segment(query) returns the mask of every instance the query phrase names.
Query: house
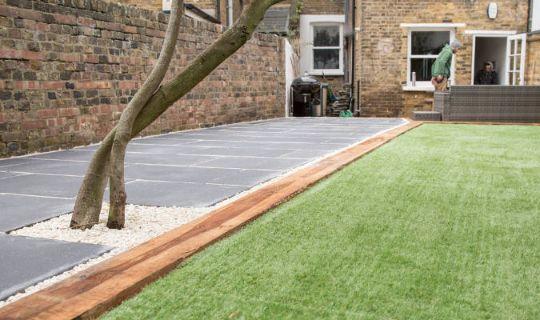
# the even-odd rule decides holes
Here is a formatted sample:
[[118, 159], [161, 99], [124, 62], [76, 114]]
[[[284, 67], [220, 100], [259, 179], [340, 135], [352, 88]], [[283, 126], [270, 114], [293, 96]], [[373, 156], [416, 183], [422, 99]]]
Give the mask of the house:
[[[411, 116], [414, 110], [432, 110], [433, 87], [430, 82], [432, 63], [443, 46], [454, 39], [459, 39], [465, 46], [454, 59], [450, 83], [459, 85], [474, 84], [474, 74], [482, 68], [484, 61], [493, 61], [501, 84], [510, 85], [540, 84], [540, 0], [450, 0], [444, 1], [416, 0], [288, 0], [269, 10], [258, 31], [287, 36], [299, 53], [298, 66], [299, 75], [306, 73], [330, 84], [336, 92], [346, 86], [350, 87], [351, 108], [359, 116]], [[192, 0], [191, 2], [217, 19], [225, 26], [230, 25], [240, 13], [243, 4], [242, 0]]]

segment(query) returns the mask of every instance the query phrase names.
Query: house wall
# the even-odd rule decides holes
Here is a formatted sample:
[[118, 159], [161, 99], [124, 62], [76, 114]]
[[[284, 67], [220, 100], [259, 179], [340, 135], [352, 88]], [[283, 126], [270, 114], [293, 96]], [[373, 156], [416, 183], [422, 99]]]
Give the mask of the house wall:
[[528, 55], [527, 72], [526, 83], [529, 85], [540, 85], [540, 34], [535, 34], [528, 37]]
[[[162, 10], [162, 0], [115, 0], [114, 2], [122, 4], [127, 4], [150, 10]], [[195, 5], [201, 9], [208, 10], [216, 10], [216, 0], [189, 0], [184, 3], [190, 3]], [[108, 0], [112, 2], [114, 0]]]
[[486, 11], [490, 0], [478, 0], [474, 1], [452, 0], [443, 1], [433, 0], [394, 0], [390, 1], [372, 0], [357, 0], [356, 49], [355, 75], [359, 82], [361, 115], [366, 116], [410, 116], [413, 110], [431, 110], [432, 92], [404, 92], [401, 87], [407, 81], [407, 58], [408, 38], [407, 30], [400, 27], [400, 23], [467, 23], [466, 27], [457, 29], [456, 36], [465, 45], [456, 58], [456, 84], [470, 84], [471, 78], [472, 50], [472, 36], [463, 34], [465, 30], [515, 30], [519, 32], [526, 32], [528, 16], [528, 5], [526, 0], [503, 0], [497, 1], [499, 9], [498, 17], [494, 20], [488, 19]]
[[[157, 58], [162, 44], [167, 18], [163, 13], [95, 0], [89, 2], [56, 0], [42, 1], [0, 1], [0, 118], [0, 157], [39, 151], [46, 151], [100, 141], [117, 121], [121, 112], [140, 86]], [[143, 134], [156, 134], [171, 131], [266, 118], [284, 116], [284, 63], [280, 37], [270, 35], [256, 35], [247, 44], [149, 127]], [[216, 39], [222, 32], [222, 26], [194, 20], [186, 16], [182, 22], [176, 54], [167, 77], [176, 74]]]

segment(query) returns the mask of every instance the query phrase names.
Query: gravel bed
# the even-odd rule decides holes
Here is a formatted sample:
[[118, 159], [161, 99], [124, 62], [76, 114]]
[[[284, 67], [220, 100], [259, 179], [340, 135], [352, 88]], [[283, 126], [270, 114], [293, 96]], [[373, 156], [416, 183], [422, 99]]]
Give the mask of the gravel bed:
[[5, 300], [0, 302], [0, 307], [15, 301], [67, 278], [90, 267], [130, 249], [175, 228], [190, 222], [216, 208], [215, 207], [195, 208], [178, 208], [150, 207], [131, 205], [126, 205], [126, 227], [121, 230], [111, 230], [106, 227], [108, 204], [104, 202], [99, 224], [88, 230], [74, 230], [69, 228], [71, 214], [67, 214], [14, 231], [9, 234], [38, 238], [44, 238], [64, 241], [96, 244], [109, 246], [115, 248], [101, 256], [79, 265], [70, 270], [28, 288], [23, 292], [12, 296]]

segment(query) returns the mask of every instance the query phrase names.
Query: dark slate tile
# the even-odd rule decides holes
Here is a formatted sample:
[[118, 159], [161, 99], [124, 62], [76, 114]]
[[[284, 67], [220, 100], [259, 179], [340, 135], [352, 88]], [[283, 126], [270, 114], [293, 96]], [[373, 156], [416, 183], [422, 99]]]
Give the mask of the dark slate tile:
[[295, 167], [300, 166], [306, 163], [308, 161], [305, 159], [278, 159], [280, 158], [270, 159], [251, 158], [243, 157], [224, 157], [209, 161], [208, 161], [198, 165], [199, 166], [222, 168], [256, 169], [277, 170], [281, 171], [285, 171]]
[[83, 161], [90, 161], [94, 153], [93, 151], [89, 151], [83, 148], [79, 149], [76, 149], [63, 151], [44, 154], [37, 155], [30, 158], [35, 159], [52, 159], [60, 160]]
[[3, 179], [0, 185], [0, 193], [10, 193], [32, 195], [55, 197], [70, 198], [74, 197], [76, 195], [82, 181], [81, 177], [60, 176], [50, 175], [29, 174], [29, 175], [16, 176], [14, 177]]
[[173, 182], [160, 182], [136, 181], [126, 185], [126, 190], [128, 197], [127, 202], [132, 204], [152, 206], [185, 207], [203, 207], [210, 206], [233, 196], [245, 190], [245, 187], [233, 187], [214, 185], [193, 184]]
[[41, 174], [48, 174], [69, 175], [84, 176], [89, 164], [88, 162], [78, 162], [61, 160], [49, 159], [41, 159], [29, 158], [28, 162], [15, 166], [3, 168], [3, 170], [10, 172], [17, 172]]
[[32, 197], [8, 194], [0, 194], [0, 231], [5, 232], [17, 229], [67, 213], [71, 212], [74, 204], [74, 200], [64, 199], [44, 198]]
[[106, 252], [111, 248], [91, 244], [73, 243], [43, 239], [13, 236], [0, 233], [0, 256], [2, 263], [0, 263], [0, 301], [12, 295], [22, 291], [26, 288], [39, 282], [68, 270], [77, 265]]
[[160, 154], [150, 154], [128, 153], [126, 156], [126, 163], [133, 164], [150, 164], [173, 165], [183, 165], [183, 166], [199, 164], [214, 159], [218, 159], [218, 157], [201, 155], [190, 155], [170, 154], [166, 155]]

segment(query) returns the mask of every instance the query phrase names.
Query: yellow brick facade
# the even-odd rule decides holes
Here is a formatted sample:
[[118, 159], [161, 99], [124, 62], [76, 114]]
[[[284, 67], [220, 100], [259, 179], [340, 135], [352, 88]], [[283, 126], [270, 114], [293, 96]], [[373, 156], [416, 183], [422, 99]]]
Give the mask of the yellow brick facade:
[[536, 34], [530, 36], [528, 40], [528, 56], [527, 71], [527, 75], [526, 80], [528, 85], [540, 85], [540, 34]]
[[445, 1], [433, 0], [401, 0], [397, 1], [365, 0], [357, 0], [356, 25], [356, 54], [355, 73], [360, 94], [361, 114], [367, 116], [410, 116], [414, 110], [431, 109], [431, 103], [425, 100], [432, 97], [432, 93], [422, 92], [406, 92], [401, 89], [407, 78], [408, 31], [399, 26], [403, 23], [466, 23], [465, 27], [456, 28], [456, 37], [463, 42], [464, 48], [456, 58], [456, 69], [455, 76], [457, 84], [471, 84], [472, 36], [465, 34], [465, 30], [502, 30], [526, 32], [528, 17], [528, 0], [505, 0], [497, 1], [499, 13], [495, 20], [488, 19], [487, 8], [491, 0], [478, 0], [474, 1], [454, 0]]

